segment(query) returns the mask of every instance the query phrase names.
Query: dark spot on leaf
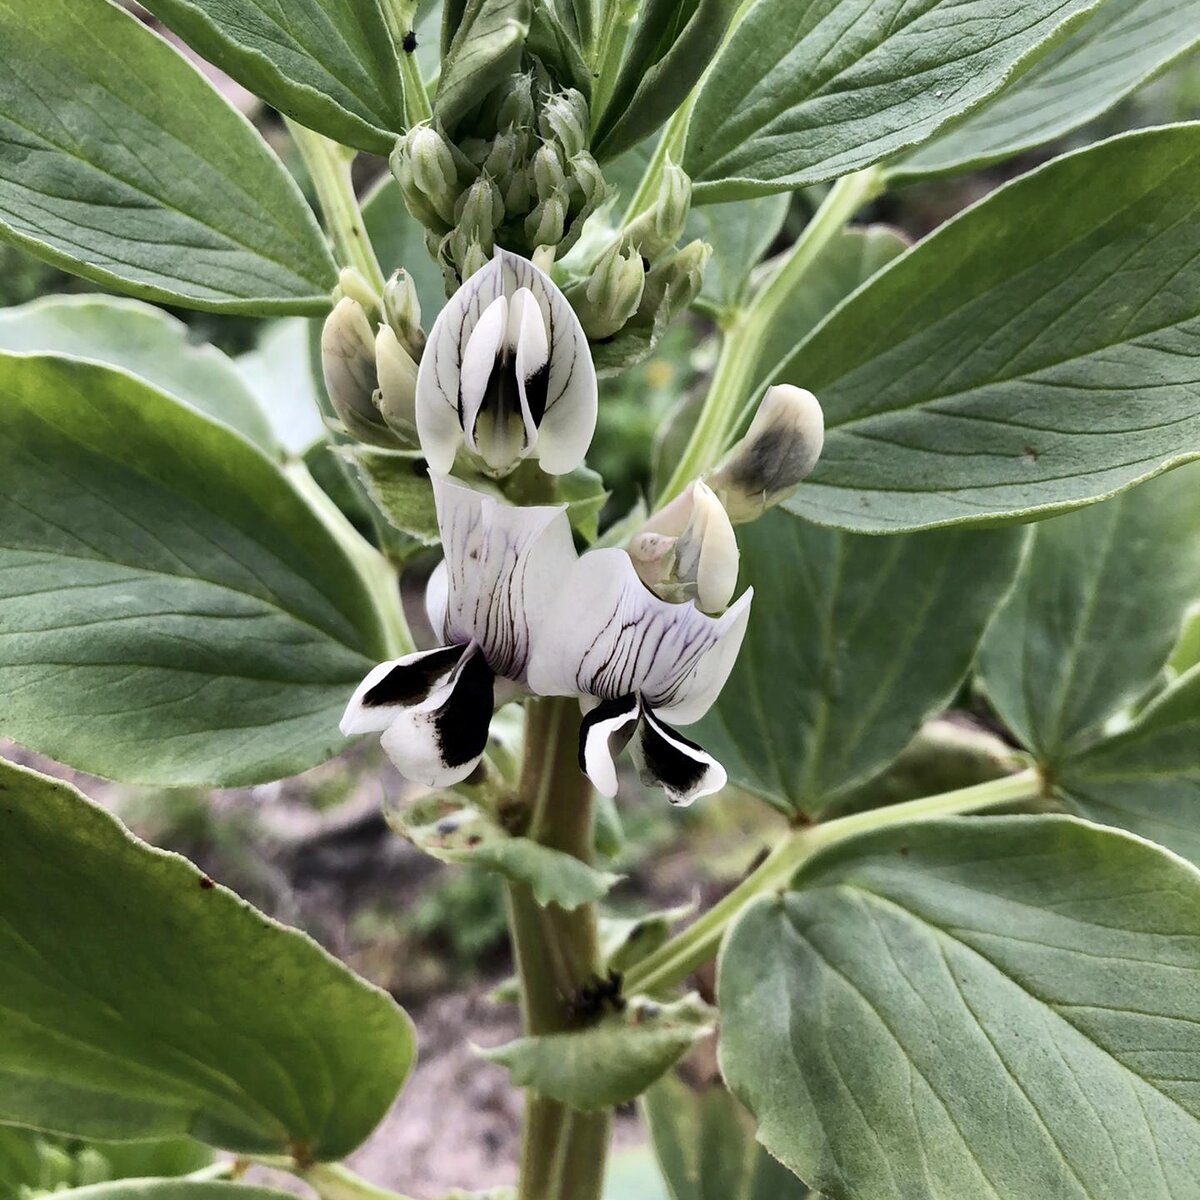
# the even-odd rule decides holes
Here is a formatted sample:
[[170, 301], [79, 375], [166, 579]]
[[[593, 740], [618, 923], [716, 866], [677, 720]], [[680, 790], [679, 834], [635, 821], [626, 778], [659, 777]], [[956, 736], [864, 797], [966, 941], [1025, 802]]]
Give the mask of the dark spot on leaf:
[[472, 848], [478, 846], [483, 840], [481, 836], [477, 834], [472, 834], [467, 839], [467, 845]]
[[206, 875], [202, 875], [199, 880], [199, 887], [203, 890], [213, 889], [215, 885], [214, 881]]
[[899, 848], [899, 852], [902, 857], [907, 857], [909, 853], [909, 848], [907, 845], [903, 845]]
[[1039, 458], [1039, 453], [1033, 446], [1026, 444], [1023, 448], [1022, 458], [1027, 462], [1031, 464], [1037, 462]]

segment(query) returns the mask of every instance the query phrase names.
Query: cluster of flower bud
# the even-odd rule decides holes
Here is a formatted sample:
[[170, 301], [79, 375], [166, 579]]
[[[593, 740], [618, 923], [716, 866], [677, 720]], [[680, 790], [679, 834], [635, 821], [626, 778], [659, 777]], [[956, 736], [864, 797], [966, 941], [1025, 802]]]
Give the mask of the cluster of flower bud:
[[512, 76], [488, 98], [469, 132], [462, 132], [452, 141], [433, 123], [416, 126], [398, 143], [391, 164], [411, 214], [425, 226], [428, 248], [444, 270], [449, 293], [490, 260], [497, 244], [530, 258], [541, 248], [551, 248], [558, 257], [574, 246], [586, 220], [610, 194], [598, 165], [588, 150], [590, 115], [585, 97], [574, 89], [557, 90], [534, 72]]
[[669, 322], [698, 296], [711, 247], [698, 239], [676, 248], [685, 226], [691, 202], [691, 180], [681, 168], [667, 161], [655, 201], [617, 232], [588, 275], [567, 288], [568, 296], [596, 350], [598, 366], [611, 369], [629, 365], [649, 352]]
[[416, 389], [418, 366], [425, 344], [418, 298], [411, 278], [402, 270], [395, 272], [379, 297], [356, 271], [342, 270], [333, 308], [323, 327], [321, 342], [322, 362], [327, 394], [337, 416], [348, 433], [359, 441], [390, 448], [413, 449], [419, 446], [416, 421]]

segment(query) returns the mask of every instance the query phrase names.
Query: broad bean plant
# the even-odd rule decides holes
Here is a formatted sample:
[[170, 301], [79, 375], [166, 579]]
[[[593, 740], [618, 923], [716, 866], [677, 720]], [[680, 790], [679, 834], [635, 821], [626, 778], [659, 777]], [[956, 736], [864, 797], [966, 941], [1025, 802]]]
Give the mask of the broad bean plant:
[[[503, 877], [523, 1035], [484, 1052], [526, 1093], [519, 1200], [598, 1200], [614, 1108], [638, 1100], [673, 1199], [1197, 1200], [1200, 1184], [1200, 474], [1200, 281], [1200, 123], [1176, 123], [1100, 138], [1090, 122], [1200, 41], [1198, 0], [443, 0], [439, 15], [407, 0], [142, 0], [158, 23], [109, 0], [0, 0], [0, 236], [102, 289], [0, 311], [0, 735], [83, 773], [156, 788], [250, 786], [305, 772], [358, 738], [377, 739], [408, 782], [386, 805], [394, 831], [439, 860]], [[403, 1088], [417, 1052], [412, 1022], [391, 998], [178, 857], [144, 844], [69, 783], [0, 762], [0, 1193], [14, 1197], [70, 1187], [89, 1200], [273, 1200], [249, 1165], [289, 1170], [325, 1200], [389, 1200], [345, 1165]], [[663, 803], [720, 805], [733, 788], [778, 811], [770, 852], [714, 906], [617, 922], [608, 908], [623, 799], [642, 786]], [[674, 321], [707, 340], [705, 377], [661, 428], [652, 480], [619, 507], [595, 464], [646, 463], [652, 449], [604, 413]], [[990, 191], [917, 242], [862, 220], [904, 187], [1011, 160]], [[274, 319], [243, 359], [198, 345], [166, 307]], [[196, 64], [204, 59], [283, 116], [269, 145]], [[716, 1028], [721, 1080], [693, 1087], [674, 1068]], [[988, 714], [990, 731], [936, 719], [953, 702]], [[715, 956], [716, 989], [688, 987]]]

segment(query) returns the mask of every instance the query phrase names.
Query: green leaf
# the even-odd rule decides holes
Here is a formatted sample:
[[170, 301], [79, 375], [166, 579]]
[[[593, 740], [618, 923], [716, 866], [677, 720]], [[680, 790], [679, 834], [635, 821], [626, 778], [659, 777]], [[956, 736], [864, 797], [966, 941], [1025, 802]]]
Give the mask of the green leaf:
[[1200, 589], [1200, 465], [1191, 465], [1125, 492], [1109, 501], [1039, 524], [1013, 590], [980, 645], [979, 671], [988, 695], [1008, 728], [1051, 769], [1074, 748], [1096, 738], [1107, 720], [1146, 693], [1160, 673], [1178, 637], [1186, 611]]
[[523, 837], [512, 836], [492, 816], [478, 806], [452, 793], [439, 793], [387, 811], [387, 819], [394, 829], [424, 852], [443, 861], [493, 871], [514, 882], [529, 885], [539, 906], [554, 904], [568, 911], [603, 897], [622, 877], [593, 868], [572, 856]]
[[601, 914], [598, 918], [598, 935], [601, 959], [608, 968], [624, 974], [636, 963], [665, 944], [669, 938], [672, 925], [693, 915], [697, 906], [693, 902], [668, 909], [647, 913], [637, 917], [620, 917]]
[[212, 346], [194, 344], [186, 324], [150, 305], [117, 297], [85, 296], [49, 296], [22, 306], [0, 310], [0, 351], [20, 353], [56, 353], [123, 368], [193, 408], [235, 430], [273, 456], [279, 450], [266, 416], [230, 358]]
[[444, 57], [434, 104], [435, 117], [452, 133], [464, 115], [479, 104], [496, 85], [519, 69], [521, 54], [531, 21], [531, 0], [467, 0], [454, 6], [462, 13], [456, 21], [447, 5], [444, 29], [454, 31]]
[[[770, 317], [759, 359], [759, 374], [748, 394], [753, 395], [773, 383], [807, 335], [842, 301], [908, 248], [909, 244], [902, 234], [886, 226], [844, 229], [823, 247], [796, 287]], [[709, 206], [694, 211], [703, 213], [719, 211], [728, 206]], [[741, 202], [740, 208], [755, 202]]]
[[908, 178], [971, 169], [1056, 139], [1098, 116], [1200, 42], [1200, 0], [1106, 0], [1067, 39], [1009, 83], [996, 96], [937, 137], [904, 156], [888, 170], [892, 177]]
[[597, 157], [602, 160], [614, 157], [630, 149], [657, 130], [683, 104], [717, 50], [740, 0], [645, 0], [637, 9], [637, 20], [609, 99], [592, 138]]
[[746, 1111], [717, 1080], [696, 1089], [683, 1082], [678, 1073], [667, 1074], [643, 1094], [642, 1107], [653, 1147], [673, 1200], [819, 1200], [802, 1182], [757, 1145], [753, 1124]]
[[440, 536], [435, 505], [426, 462], [420, 451], [392, 451], [356, 445], [347, 453], [367, 494], [394, 528], [416, 539], [423, 545], [430, 546], [439, 544]]
[[144, 6], [206, 58], [284, 114], [342, 144], [385, 156], [405, 126], [402, 84], [393, 41], [377, 0], [145, 0]]
[[256, 347], [236, 358], [236, 367], [267, 418], [275, 441], [291, 456], [301, 458], [327, 438], [309, 352], [310, 324], [305, 318], [287, 318], [265, 324]]
[[9, 1126], [0, 1126], [0, 1196], [5, 1200], [19, 1200], [27, 1194], [27, 1190], [51, 1190], [58, 1181], [47, 1171], [41, 1145], [41, 1140], [33, 1131]]
[[710, 205], [691, 209], [681, 242], [686, 243], [698, 238], [708, 243], [713, 252], [705, 270], [702, 290], [696, 302], [697, 307], [715, 314], [722, 314], [736, 307], [742, 297], [751, 274], [778, 235], [786, 216], [790, 200], [788, 196], [772, 196], [724, 205]]
[[1192, 669], [1162, 693], [1123, 730], [1068, 757], [1052, 777], [1071, 809], [1090, 819], [1124, 828], [1165, 846], [1200, 864], [1200, 669]]
[[698, 1039], [711, 1032], [717, 1012], [692, 993], [669, 1005], [642, 998], [631, 999], [623, 1011], [609, 1014], [592, 1026], [571, 1032], [524, 1037], [482, 1052], [486, 1058], [509, 1069], [514, 1085], [526, 1087], [580, 1111], [595, 1111], [632, 1101], [683, 1057]]
[[547, 3], [534, 3], [526, 45], [527, 52], [539, 59], [549, 70], [552, 77], [562, 86], [575, 88], [587, 98], [591, 95], [592, 78], [586, 63], [582, 56], [573, 31], [569, 29]]
[[123, 1139], [155, 1138], [186, 1133], [227, 1150], [335, 1159], [355, 1148], [382, 1117], [408, 1074], [414, 1055], [412, 1025], [390, 997], [355, 976], [303, 934], [279, 925], [203, 875], [186, 859], [146, 846], [71, 786], [0, 762], [0, 806], [5, 828], [0, 850], [0, 997], [7, 1018], [0, 1028], [0, 1119], [76, 1136]]
[[336, 723], [351, 691], [373, 663], [386, 656], [386, 642], [371, 594], [341, 544], [275, 464], [244, 440], [125, 373], [78, 360], [0, 355], [0, 732], [82, 770], [127, 781], [167, 785], [245, 785], [293, 774], [323, 760], [343, 747]]
[[978, 11], [955, 0], [927, 0], [915, 10], [903, 0], [844, 0], [835, 7], [792, 0], [757, 0], [742, 17], [702, 82], [689, 127], [682, 165], [697, 183], [696, 198], [705, 203], [794, 188], [843, 176], [926, 140], [952, 118], [969, 110], [998, 89], [1021, 62], [1060, 38], [1097, 0], [1026, 0], [1022, 4]]
[[945, 820], [884, 829], [851, 839], [812, 859], [782, 896], [763, 897], [741, 913], [728, 934], [719, 966], [722, 1068], [731, 1088], [758, 1119], [758, 1138], [769, 1151], [832, 1200], [959, 1200], [966, 1197], [1190, 1200], [1200, 1173], [1200, 953], [1200, 878], [1193, 867], [1143, 841], [1065, 817], [1001, 817]]
[[1127, 134], [1054, 161], [1001, 188], [901, 256], [818, 327], [790, 360], [781, 378], [811, 388], [825, 407], [827, 435], [822, 461], [788, 507], [820, 522], [854, 529], [888, 531], [1050, 514], [1105, 497], [1200, 454], [1200, 394], [1196, 387], [1200, 339], [1200, 214], [1191, 200], [1200, 190], [1200, 123]]
[[986, 623], [1013, 579], [1023, 538], [1019, 530], [949, 531], [882, 539], [829, 531], [776, 511], [739, 530], [743, 582], [755, 588], [754, 616], [732, 673], [714, 709], [696, 728], [695, 739], [723, 763], [732, 781], [760, 795], [785, 813], [816, 815], [850, 787], [876, 774], [902, 752], [925, 719], [946, 706], [965, 676]]
[[1180, 675], [1200, 662], [1200, 606], [1193, 604], [1185, 616], [1183, 627], [1180, 636], [1168, 662], [1169, 668]]
[[100, 1156], [111, 1179], [116, 1179], [181, 1176], [199, 1170], [213, 1161], [214, 1155], [210, 1148], [189, 1137], [176, 1137], [150, 1141], [91, 1141], [85, 1144]]
[[131, 14], [104, 0], [0, 0], [0, 39], [9, 68], [0, 82], [0, 235], [70, 272], [146, 299], [216, 311], [252, 313], [319, 313], [327, 310], [337, 271], [317, 225], [294, 182], [248, 122], [224, 101], [199, 71]]
[[424, 329], [429, 330], [446, 300], [446, 284], [441, 269], [426, 248], [424, 228], [408, 213], [398, 186], [389, 174], [365, 198], [362, 209], [366, 230], [385, 273], [389, 274], [402, 267], [412, 279], [418, 295]]
[[61, 1200], [287, 1200], [289, 1193], [267, 1188], [225, 1182], [146, 1178], [103, 1183], [57, 1190], [53, 1194]]

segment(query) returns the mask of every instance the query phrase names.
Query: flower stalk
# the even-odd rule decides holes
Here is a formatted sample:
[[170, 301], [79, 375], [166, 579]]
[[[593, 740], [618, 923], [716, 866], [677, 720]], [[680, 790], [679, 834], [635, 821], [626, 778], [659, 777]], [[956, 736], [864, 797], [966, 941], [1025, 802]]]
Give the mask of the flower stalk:
[[1044, 782], [1038, 770], [1030, 768], [1016, 774], [950, 792], [851, 815], [820, 824], [798, 828], [778, 843], [770, 855], [749, 876], [691, 925], [633, 967], [624, 979], [627, 992], [650, 993], [679, 983], [714, 956], [729, 924], [756, 897], [786, 886], [799, 868], [823, 849], [866, 832], [908, 822], [970, 813], [1002, 804], [1033, 800], [1044, 794]]

